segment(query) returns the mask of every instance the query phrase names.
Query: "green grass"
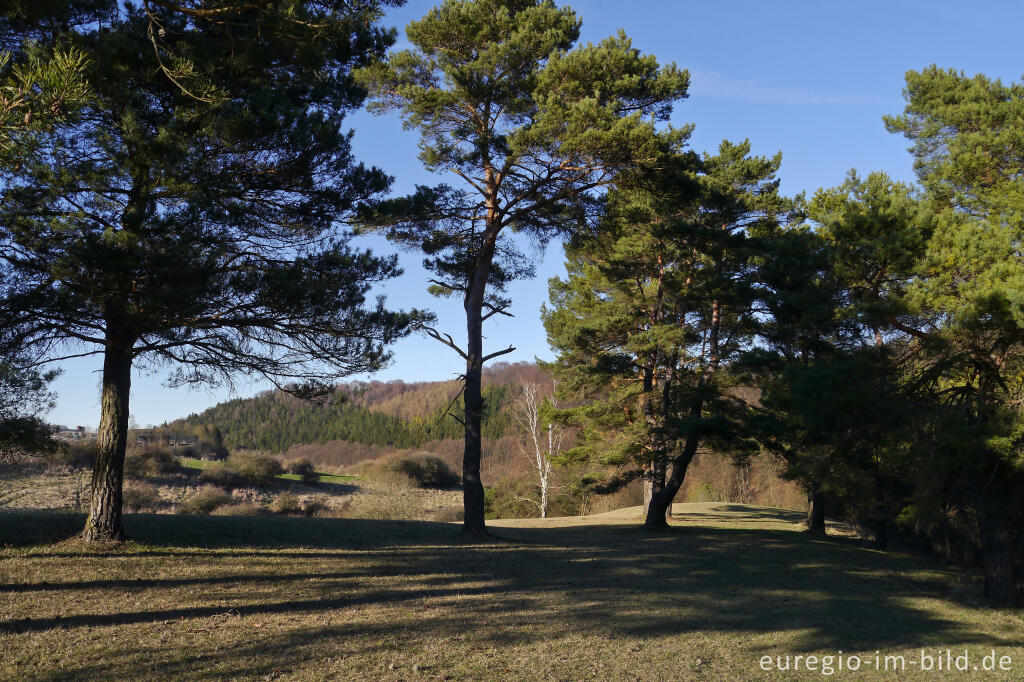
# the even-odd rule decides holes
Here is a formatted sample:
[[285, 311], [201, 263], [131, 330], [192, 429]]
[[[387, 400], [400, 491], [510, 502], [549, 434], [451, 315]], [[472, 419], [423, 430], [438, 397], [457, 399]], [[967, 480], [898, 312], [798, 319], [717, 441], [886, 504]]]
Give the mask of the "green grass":
[[[1020, 611], [991, 609], [982, 601], [978, 584], [933, 562], [871, 550], [849, 539], [817, 540], [799, 532], [798, 513], [737, 505], [677, 505], [673, 531], [653, 534], [639, 529], [637, 508], [586, 518], [491, 522], [496, 538], [480, 543], [465, 543], [457, 525], [326, 518], [127, 516], [125, 525], [134, 542], [100, 549], [73, 541], [0, 549], [0, 675], [8, 679], [406, 679], [554, 679], [667, 680], [816, 679], [822, 674], [763, 672], [757, 664], [763, 655], [858, 653], [873, 659], [875, 651], [917, 659], [919, 648], [968, 650], [977, 662], [992, 650], [1013, 657], [1013, 671], [987, 675], [983, 679], [1019, 680], [1024, 670], [1024, 622]], [[0, 516], [0, 545], [32, 541], [80, 526], [80, 516], [27, 514]], [[864, 668], [842, 679], [896, 679]], [[962, 674], [934, 674], [921, 679], [973, 679]]]
[[[180, 457], [178, 461], [182, 468], [200, 471], [216, 463], [215, 462], [206, 460]], [[347, 483], [360, 478], [354, 475], [334, 475], [318, 472], [320, 482], [327, 483]], [[276, 475], [276, 479], [292, 481], [301, 481], [302, 476], [295, 474], [285, 474]]]

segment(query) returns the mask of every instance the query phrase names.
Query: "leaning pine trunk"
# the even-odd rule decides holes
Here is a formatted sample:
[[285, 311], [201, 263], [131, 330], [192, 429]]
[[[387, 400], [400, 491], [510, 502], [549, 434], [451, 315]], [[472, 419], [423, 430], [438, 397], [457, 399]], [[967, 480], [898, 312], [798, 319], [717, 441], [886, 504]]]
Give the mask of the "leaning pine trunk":
[[671, 505], [683, 482], [688, 467], [696, 453], [700, 440], [698, 436], [692, 433], [687, 438], [681, 452], [671, 463], [671, 471], [660, 490], [653, 495], [648, 505], [644, 526], [648, 529], [655, 530], [668, 529], [668, 524], [666, 518], [670, 515]]
[[813, 535], [820, 536], [826, 536], [826, 531], [824, 501], [821, 493], [816, 486], [811, 490], [809, 503], [808, 518], [808, 532]]
[[[672, 502], [682, 485], [686, 472], [696, 453], [702, 438], [692, 429], [688, 434], [681, 450], [677, 456], [671, 460], [671, 469], [660, 491], [654, 491], [648, 506], [644, 526], [649, 529], [660, 530], [668, 528], [666, 517], [670, 515]], [[721, 359], [718, 339], [721, 322], [721, 303], [715, 298], [711, 307], [712, 314], [708, 337], [708, 364], [700, 383], [702, 387], [707, 386], [718, 368]], [[698, 397], [691, 406], [689, 416], [694, 421], [700, 418], [705, 407], [704, 400]], [[668, 405], [666, 401], [665, 410], [667, 417]]]
[[95, 464], [91, 484], [90, 512], [83, 533], [83, 539], [88, 541], [123, 540], [125, 536], [122, 529], [122, 496], [123, 470], [129, 420], [129, 400], [132, 358], [131, 345], [108, 343], [105, 353], [102, 380], [101, 415]]

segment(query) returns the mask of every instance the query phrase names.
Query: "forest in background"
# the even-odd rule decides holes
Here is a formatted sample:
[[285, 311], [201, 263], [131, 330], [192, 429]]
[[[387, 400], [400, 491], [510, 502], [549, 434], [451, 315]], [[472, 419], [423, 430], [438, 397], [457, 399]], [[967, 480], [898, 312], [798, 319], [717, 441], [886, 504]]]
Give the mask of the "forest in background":
[[[255, 450], [274, 454], [288, 461], [309, 460], [322, 470], [351, 474], [362, 463], [417, 453], [430, 453], [442, 459], [454, 471], [460, 471], [463, 446], [460, 425], [448, 411], [458, 408], [459, 381], [409, 382], [397, 381], [344, 382], [337, 387], [331, 400], [316, 403], [281, 391], [267, 391], [250, 398], [237, 398], [153, 429], [133, 431], [151, 438], [189, 442], [205, 452]], [[496, 363], [484, 372], [485, 419], [482, 470], [488, 483], [488, 516], [502, 518], [537, 516], [537, 476], [526, 454], [526, 435], [511, 416], [512, 404], [525, 383], [537, 386], [541, 395], [552, 395], [552, 378], [534, 363]], [[744, 503], [803, 510], [807, 496], [796, 483], [780, 477], [780, 464], [767, 455], [737, 464], [727, 455], [703, 451], [697, 456], [678, 501]], [[640, 481], [605, 496], [593, 490], [592, 477], [600, 468], [567, 462], [555, 467], [551, 515], [583, 514], [642, 504]], [[573, 440], [571, 432], [562, 446], [571, 447]]]

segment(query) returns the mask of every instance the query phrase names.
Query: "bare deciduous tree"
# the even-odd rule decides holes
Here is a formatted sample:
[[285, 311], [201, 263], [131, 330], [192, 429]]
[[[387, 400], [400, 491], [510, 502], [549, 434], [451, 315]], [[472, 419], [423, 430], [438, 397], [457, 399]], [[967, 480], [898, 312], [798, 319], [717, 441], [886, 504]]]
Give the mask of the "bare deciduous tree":
[[[557, 455], [561, 448], [563, 431], [551, 424], [543, 425], [540, 415], [540, 404], [538, 387], [535, 383], [522, 382], [520, 394], [513, 404], [511, 414], [526, 436], [528, 441], [522, 450], [534, 467], [538, 475], [540, 500], [529, 500], [538, 506], [541, 518], [545, 518], [547, 513], [552, 465], [552, 458]], [[542, 446], [546, 436], [546, 449]]]

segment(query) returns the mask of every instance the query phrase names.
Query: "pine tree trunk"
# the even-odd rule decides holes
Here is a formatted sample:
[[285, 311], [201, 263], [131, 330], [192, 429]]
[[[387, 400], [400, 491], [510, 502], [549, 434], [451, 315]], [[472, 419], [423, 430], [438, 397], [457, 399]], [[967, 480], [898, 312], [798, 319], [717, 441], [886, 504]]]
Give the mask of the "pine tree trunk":
[[654, 462], [650, 466], [643, 479], [643, 503], [645, 511], [649, 514], [652, 500], [664, 490], [666, 478], [666, 466], [664, 462]]
[[826, 536], [825, 512], [823, 496], [817, 487], [813, 487], [810, 494], [808, 514], [808, 531], [811, 535], [820, 536]]
[[875, 522], [874, 538], [875, 544], [878, 548], [883, 550], [888, 549], [889, 543], [888, 523], [885, 519], [881, 519]]
[[990, 488], [978, 509], [978, 519], [985, 576], [984, 590], [987, 597], [1002, 605], [1013, 606], [1018, 604], [1019, 597], [1013, 559], [1013, 546], [1011, 520], [1004, 511], [1000, 492]]
[[[691, 431], [687, 436], [681, 451], [671, 462], [671, 469], [660, 491], [654, 491], [648, 506], [644, 525], [646, 529], [659, 530], [668, 529], [667, 517], [670, 516], [672, 503], [682, 484], [688, 467], [696, 453], [701, 441], [700, 437]], [[702, 387], [708, 385], [719, 366], [721, 358], [718, 340], [721, 322], [721, 305], [715, 298], [711, 303], [712, 314], [708, 337], [708, 364], [700, 383]], [[691, 406], [689, 416], [695, 420], [701, 417], [705, 402], [698, 397]], [[666, 401], [664, 411], [669, 409]]]
[[92, 477], [90, 511], [83, 533], [83, 540], [91, 542], [113, 540], [121, 541], [125, 538], [122, 528], [122, 513], [123, 471], [129, 420], [129, 399], [132, 363], [131, 344], [112, 342], [108, 332], [108, 344], [105, 352], [102, 379], [101, 415], [98, 437], [96, 459]]
[[671, 471], [665, 480], [661, 490], [653, 495], [648, 506], [644, 527], [651, 530], [663, 530], [668, 528], [667, 518], [670, 513], [672, 503], [682, 484], [686, 471], [696, 452], [700, 441], [698, 436], [692, 434], [687, 437], [681, 452], [671, 463]]
[[482, 449], [482, 415], [483, 409], [482, 386], [483, 351], [482, 344], [483, 305], [493, 250], [493, 243], [489, 248], [485, 247], [479, 256], [472, 282], [465, 301], [467, 321], [467, 351], [464, 397], [464, 425], [465, 433], [463, 466], [464, 518], [463, 531], [466, 535], [475, 536], [488, 534], [485, 523], [485, 499], [480, 472]]

